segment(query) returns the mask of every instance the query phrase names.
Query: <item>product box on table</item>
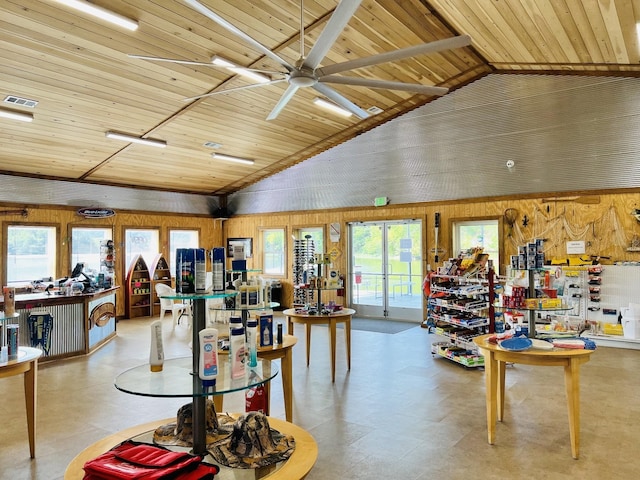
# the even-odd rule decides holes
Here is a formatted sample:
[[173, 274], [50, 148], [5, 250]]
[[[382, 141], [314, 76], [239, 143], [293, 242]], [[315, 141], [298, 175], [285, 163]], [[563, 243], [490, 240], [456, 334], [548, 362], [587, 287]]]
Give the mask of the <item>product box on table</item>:
[[259, 317], [259, 329], [260, 345], [261, 347], [272, 346], [273, 344], [273, 314], [261, 314]]

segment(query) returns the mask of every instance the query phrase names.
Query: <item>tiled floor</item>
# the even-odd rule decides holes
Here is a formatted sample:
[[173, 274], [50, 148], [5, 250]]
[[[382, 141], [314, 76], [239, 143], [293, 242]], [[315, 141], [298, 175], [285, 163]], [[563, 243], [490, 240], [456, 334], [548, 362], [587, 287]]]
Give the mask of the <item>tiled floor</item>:
[[[296, 326], [300, 342], [294, 349], [294, 422], [311, 432], [320, 447], [318, 461], [307, 478], [311, 480], [387, 478], [409, 480], [445, 479], [609, 479], [636, 478], [640, 469], [640, 402], [640, 351], [600, 347], [581, 371], [581, 459], [571, 459], [567, 414], [562, 369], [521, 366], [507, 368], [506, 419], [498, 425], [496, 445], [487, 445], [486, 434], [483, 370], [466, 370], [430, 354], [430, 343], [436, 339], [418, 326], [394, 335], [354, 330], [352, 340], [352, 371], [346, 372], [343, 331], [338, 331], [338, 359], [335, 385], [330, 382], [327, 327], [314, 327], [310, 368], [306, 368], [302, 326]], [[0, 479], [62, 479], [67, 463], [81, 450], [102, 437], [134, 425], [173, 416], [184, 400], [168, 400], [131, 396], [115, 390], [112, 379], [124, 369], [148, 361], [149, 319], [120, 321], [117, 338], [89, 357], [41, 365], [39, 375], [37, 459], [29, 460], [21, 377], [0, 379]], [[186, 329], [182, 324], [172, 333], [170, 319], [165, 322], [165, 350], [168, 357], [189, 354]], [[277, 379], [272, 386], [272, 416], [284, 418], [281, 383]], [[238, 411], [244, 404], [244, 396], [225, 398], [225, 409]]]

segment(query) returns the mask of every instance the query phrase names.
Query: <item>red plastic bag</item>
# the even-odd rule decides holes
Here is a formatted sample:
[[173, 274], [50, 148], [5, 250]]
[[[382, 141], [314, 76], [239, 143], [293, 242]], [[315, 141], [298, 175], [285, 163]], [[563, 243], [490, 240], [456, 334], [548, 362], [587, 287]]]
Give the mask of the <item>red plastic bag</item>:
[[116, 479], [139, 480], [155, 480], [159, 479], [184, 480], [205, 480], [212, 479], [220, 471], [218, 466], [202, 462], [203, 457], [185, 452], [174, 452], [166, 448], [127, 440], [118, 445], [107, 452], [85, 463], [84, 467], [85, 473], [84, 480], [111, 480]]
[[266, 414], [267, 406], [266, 397], [266, 393], [264, 385], [258, 385], [247, 390], [245, 394], [245, 412], [260, 412]]

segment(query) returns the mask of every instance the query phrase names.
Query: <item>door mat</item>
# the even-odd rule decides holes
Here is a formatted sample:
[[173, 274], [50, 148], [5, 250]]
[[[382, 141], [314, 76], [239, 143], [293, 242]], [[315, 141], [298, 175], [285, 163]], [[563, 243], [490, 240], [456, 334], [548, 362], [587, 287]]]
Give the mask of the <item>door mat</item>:
[[[393, 334], [399, 333], [412, 328], [419, 327], [419, 323], [390, 320], [374, 319], [356, 318], [352, 318], [351, 325], [352, 330], [356, 330], [374, 332], [378, 333]], [[345, 325], [339, 323], [337, 328], [341, 328]]]

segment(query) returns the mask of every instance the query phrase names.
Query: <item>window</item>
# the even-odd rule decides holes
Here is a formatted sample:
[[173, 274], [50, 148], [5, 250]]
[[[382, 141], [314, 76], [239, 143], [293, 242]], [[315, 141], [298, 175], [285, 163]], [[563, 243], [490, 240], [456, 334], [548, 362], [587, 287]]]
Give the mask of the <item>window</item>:
[[459, 252], [476, 247], [483, 247], [485, 253], [489, 254], [489, 259], [493, 261], [494, 268], [497, 272], [500, 264], [499, 251], [499, 221], [496, 219], [485, 219], [487, 220], [457, 221], [453, 221], [453, 235], [454, 255], [458, 255]]
[[157, 229], [125, 229], [125, 259], [126, 271], [128, 271], [131, 263], [137, 255], [141, 255], [150, 269], [153, 261], [159, 252], [159, 233]]
[[285, 244], [285, 229], [265, 229], [261, 231], [263, 252], [263, 273], [269, 275], [274, 275], [285, 276], [286, 255]]
[[70, 268], [73, 268], [76, 264], [81, 262], [85, 264], [84, 273], [86, 274], [91, 271], [99, 273], [101, 269], [100, 247], [102, 242], [106, 240], [112, 240], [112, 228], [100, 228], [72, 227], [71, 232], [71, 260]]
[[30, 226], [8, 225], [7, 230], [7, 257], [6, 276], [8, 284], [15, 283], [28, 282], [45, 278], [56, 279], [57, 248], [57, 228], [52, 226]]
[[171, 275], [175, 278], [175, 272], [176, 250], [179, 248], [199, 248], [199, 230], [169, 230], [169, 247], [170, 251], [169, 266], [171, 270]]
[[314, 253], [325, 253], [324, 248], [324, 227], [306, 227], [295, 230], [295, 239], [304, 239], [306, 235], [310, 235], [314, 243]]

